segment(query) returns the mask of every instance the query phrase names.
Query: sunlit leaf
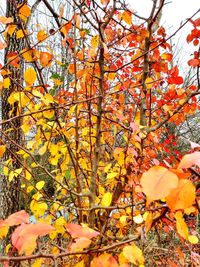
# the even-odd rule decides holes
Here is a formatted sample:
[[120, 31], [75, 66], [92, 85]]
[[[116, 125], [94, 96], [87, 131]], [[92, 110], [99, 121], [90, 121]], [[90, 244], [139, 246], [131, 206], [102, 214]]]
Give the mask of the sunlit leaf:
[[142, 191], [145, 193], [149, 200], [156, 200], [164, 198], [169, 195], [170, 192], [178, 186], [178, 179], [177, 175], [165, 168], [160, 166], [155, 166], [151, 168], [148, 171], [143, 174], [141, 179]]
[[27, 68], [25, 72], [24, 71], [24, 76], [25, 82], [26, 82], [28, 86], [32, 86], [33, 85], [35, 81], [37, 76], [36, 77], [36, 73], [34, 69], [32, 68]]
[[138, 266], [142, 264], [144, 264], [144, 257], [142, 252], [140, 248], [138, 248], [134, 243], [133, 245], [129, 245], [124, 247], [123, 249], [123, 253], [126, 259], [128, 259], [130, 263], [132, 263]]
[[170, 192], [170, 194], [166, 197], [166, 201], [170, 209], [175, 210], [181, 209], [185, 209], [192, 206], [193, 203], [195, 199], [195, 187], [190, 180], [185, 179], [181, 179], [178, 184], [177, 188], [176, 188]]
[[106, 192], [103, 196], [101, 202], [101, 206], [105, 206], [105, 207], [110, 205], [112, 201], [112, 194], [110, 192]]

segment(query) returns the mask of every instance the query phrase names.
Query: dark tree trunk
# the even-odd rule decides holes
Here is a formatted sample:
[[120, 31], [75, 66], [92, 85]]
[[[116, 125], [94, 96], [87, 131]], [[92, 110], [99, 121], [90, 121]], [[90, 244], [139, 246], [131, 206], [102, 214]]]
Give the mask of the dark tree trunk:
[[[11, 214], [19, 210], [20, 206], [20, 177], [14, 178], [12, 182], [8, 182], [8, 178], [1, 173], [0, 182], [0, 218], [5, 218]], [[18, 91], [22, 91], [23, 79], [23, 60], [20, 58], [18, 67], [13, 66], [12, 64], [8, 64], [5, 70], [7, 70], [11, 73], [7, 75], [11, 81], [9, 89], [5, 88], [2, 92], [2, 121], [6, 120], [19, 114], [19, 109], [17, 103], [13, 106], [8, 103], [8, 97], [14, 92]], [[1, 136], [2, 142], [7, 145], [7, 149], [2, 160], [4, 162], [10, 158], [12, 161], [11, 169], [15, 169], [20, 168], [20, 164], [19, 157], [16, 153], [19, 149], [15, 144], [22, 144], [22, 135], [20, 127], [21, 125], [21, 120], [18, 118], [9, 123], [3, 124], [1, 129], [2, 133]], [[24, 22], [21, 24], [21, 20], [18, 15], [18, 9], [19, 5], [28, 2], [25, 0], [7, 0], [6, 3], [7, 5], [6, 16], [14, 19], [14, 23], [17, 27], [14, 34], [11, 36], [7, 35], [7, 47], [5, 53], [5, 64], [9, 61], [8, 57], [10, 53], [18, 53], [25, 48], [25, 42], [24, 38], [16, 39], [16, 31], [22, 28], [20, 27]], [[13, 144], [11, 140], [14, 140]]]

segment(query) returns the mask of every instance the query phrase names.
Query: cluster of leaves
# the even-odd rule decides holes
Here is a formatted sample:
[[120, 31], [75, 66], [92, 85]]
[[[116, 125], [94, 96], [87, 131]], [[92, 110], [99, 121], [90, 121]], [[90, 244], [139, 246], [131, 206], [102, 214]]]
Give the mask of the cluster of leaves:
[[[8, 256], [0, 256], [0, 260], [6, 264], [10, 261], [37, 259], [33, 266], [47, 265], [46, 259], [67, 259], [63, 266], [113, 266], [127, 267], [132, 265], [144, 266], [145, 258], [139, 244], [152, 228], [156, 227], [162, 233], [177, 232], [181, 240], [195, 246], [198, 242], [197, 234], [194, 228], [188, 226], [185, 220], [185, 215], [192, 214], [196, 217], [199, 211], [199, 201], [197, 197], [193, 172], [197, 175], [200, 164], [200, 152], [195, 152], [184, 156], [181, 160], [179, 151], [170, 152], [162, 141], [166, 123], [182, 124], [188, 113], [193, 114], [199, 108], [197, 98], [200, 91], [198, 76], [200, 64], [199, 52], [194, 52], [194, 58], [188, 61], [189, 66], [197, 69], [197, 82], [186, 86], [177, 66], [173, 64], [172, 50], [164, 28], [159, 26], [154, 33], [154, 25], [165, 1], [155, 1], [150, 17], [142, 20], [121, 1], [100, 0], [102, 1], [86, 1], [82, 4], [72, 1], [73, 13], [69, 21], [63, 23], [64, 5], [60, 10], [60, 14], [53, 12], [53, 16], [61, 21], [60, 27], [48, 32], [39, 24], [39, 32], [33, 33], [29, 29], [19, 28], [13, 22], [13, 18], [0, 17], [0, 22], [5, 24], [4, 39], [15, 34], [17, 39], [24, 38], [27, 47], [21, 51], [15, 51], [10, 54], [8, 63], [1, 67], [1, 90], [8, 90], [11, 85], [11, 74], [8, 66], [19, 68], [19, 61], [23, 60], [26, 66], [20, 90], [12, 92], [8, 99], [10, 106], [18, 108], [18, 115], [2, 123], [9, 123], [17, 118], [22, 117], [21, 129], [25, 140], [23, 147], [10, 139], [0, 145], [0, 157], [9, 148], [8, 141], [19, 147], [14, 159], [12, 154], [3, 164], [3, 172], [9, 181], [20, 178], [22, 194], [30, 196], [29, 211], [34, 217], [35, 224], [30, 223], [29, 216], [24, 210], [11, 215], [0, 223], [0, 238], [6, 237], [9, 227], [17, 226], [11, 237], [11, 244], [7, 245]], [[69, 50], [68, 66], [63, 65], [59, 55], [48, 46], [48, 38], [62, 36], [60, 55]], [[199, 46], [199, 19], [191, 20], [194, 28], [188, 36], [187, 41]], [[28, 22], [32, 10], [26, 3], [18, 7], [19, 21]], [[40, 251], [36, 241], [39, 237], [48, 235], [50, 254]], [[53, 196], [46, 191], [47, 178], [51, 180], [54, 190]], [[16, 170], [13, 166], [13, 162], [16, 158], [22, 166]], [[38, 158], [47, 158], [48, 164], [43, 166]], [[6, 48], [6, 41], [0, 43], [0, 49]], [[30, 41], [31, 34], [35, 34], [37, 40]], [[161, 158], [163, 150], [168, 154]], [[7, 136], [7, 132], [3, 132], [4, 140]], [[59, 67], [55, 73], [54, 64]], [[17, 249], [19, 256], [13, 256]], [[39, 254], [33, 254], [37, 249]]]

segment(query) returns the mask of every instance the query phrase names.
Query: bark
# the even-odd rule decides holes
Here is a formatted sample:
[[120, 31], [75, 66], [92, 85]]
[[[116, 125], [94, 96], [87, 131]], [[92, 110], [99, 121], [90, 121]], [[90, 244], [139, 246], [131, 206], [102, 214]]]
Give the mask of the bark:
[[[5, 218], [11, 214], [19, 210], [20, 206], [20, 182], [19, 177], [14, 179], [9, 184], [7, 177], [1, 174], [0, 179], [0, 218]], [[10, 64], [7, 65], [6, 70], [9, 70], [10, 73], [8, 74], [11, 81], [9, 89], [4, 89], [2, 92], [2, 121], [6, 120], [19, 114], [20, 111], [17, 103], [12, 107], [8, 102], [8, 98], [13, 92], [18, 91], [22, 91], [23, 61], [20, 57], [19, 67], [15, 67]], [[12, 169], [20, 168], [20, 163], [18, 157], [16, 153], [19, 150], [16, 145], [9, 141], [4, 134], [5, 132], [8, 138], [14, 140], [18, 144], [22, 144], [22, 134], [20, 129], [21, 123], [20, 118], [9, 123], [3, 124], [1, 131], [2, 131], [1, 136], [2, 143], [7, 144], [7, 149], [2, 160], [4, 162], [10, 158], [12, 159]], [[6, 12], [6, 16], [14, 19], [14, 24], [18, 26], [15, 32], [12, 36], [7, 36], [7, 47], [5, 53], [5, 58], [4, 63], [7, 64], [9, 60], [7, 57], [11, 53], [18, 53], [25, 48], [25, 42], [24, 38], [16, 39], [16, 31], [20, 29], [20, 19], [18, 15], [18, 8], [20, 4], [24, 4], [28, 1], [24, 0], [7, 0]]]

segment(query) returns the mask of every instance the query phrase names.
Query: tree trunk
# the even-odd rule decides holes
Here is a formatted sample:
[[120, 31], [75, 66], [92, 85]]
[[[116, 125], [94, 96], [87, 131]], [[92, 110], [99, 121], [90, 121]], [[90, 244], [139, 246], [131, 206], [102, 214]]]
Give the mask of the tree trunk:
[[[8, 181], [8, 177], [2, 174], [1, 173], [0, 180], [0, 218], [5, 218], [11, 214], [19, 210], [20, 206], [20, 177], [14, 178], [11, 183]], [[22, 91], [23, 79], [22, 81], [23, 73], [23, 60], [20, 58], [18, 67], [8, 64], [5, 69], [9, 71], [8, 76], [11, 80], [9, 89], [4, 88], [2, 92], [2, 121], [4, 121], [19, 114], [19, 110], [17, 102], [13, 105], [8, 104], [8, 97], [14, 92], [18, 91]], [[2, 125], [1, 134], [2, 143], [6, 144], [7, 148], [2, 160], [4, 162], [9, 159], [11, 159], [12, 165], [12, 169], [20, 168], [19, 158], [16, 153], [19, 149], [12, 141], [12, 140], [17, 144], [22, 144], [21, 122], [20, 117], [10, 122]], [[28, 2], [25, 0], [7, 0], [6, 13], [6, 17], [12, 17], [14, 20], [13, 24], [17, 25], [16, 29], [12, 36], [7, 35], [7, 47], [5, 53], [5, 65], [9, 61], [8, 56], [12, 53], [13, 55], [18, 53], [25, 48], [25, 42], [24, 38], [16, 39], [16, 31], [21, 29], [21, 20], [18, 15], [18, 11], [19, 5]]]

